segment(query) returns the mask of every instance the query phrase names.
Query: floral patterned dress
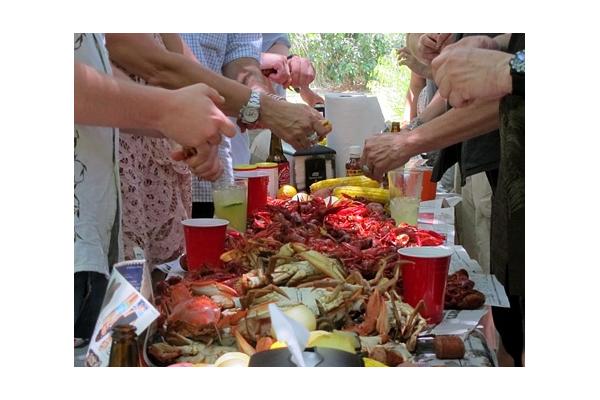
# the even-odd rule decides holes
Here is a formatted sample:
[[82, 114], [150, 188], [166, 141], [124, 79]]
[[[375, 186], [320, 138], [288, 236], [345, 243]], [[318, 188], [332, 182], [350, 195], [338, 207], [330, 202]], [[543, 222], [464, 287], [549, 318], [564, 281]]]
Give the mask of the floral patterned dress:
[[[122, 228], [125, 260], [139, 258], [138, 248], [142, 250], [145, 258], [152, 267], [159, 264], [174, 260], [184, 252], [184, 236], [181, 221], [191, 216], [191, 173], [185, 163], [173, 161], [170, 157], [171, 145], [169, 139], [140, 136], [123, 133], [120, 137], [120, 175], [123, 211]], [[146, 83], [143, 79], [130, 74], [131, 78], [140, 83]], [[164, 47], [160, 34], [153, 34], [155, 39]]]

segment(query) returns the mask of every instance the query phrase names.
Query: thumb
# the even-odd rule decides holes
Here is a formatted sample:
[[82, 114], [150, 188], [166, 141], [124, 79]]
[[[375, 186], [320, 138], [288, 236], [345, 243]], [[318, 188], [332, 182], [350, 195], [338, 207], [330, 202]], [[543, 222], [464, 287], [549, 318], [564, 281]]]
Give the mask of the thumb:
[[236, 127], [225, 115], [222, 115], [222, 118], [220, 118], [220, 125], [219, 123], [221, 133], [230, 138], [234, 137], [237, 132]]
[[205, 89], [205, 93], [209, 99], [213, 101], [216, 105], [221, 105], [225, 103], [225, 98], [219, 94], [219, 92], [213, 88], [206, 85]]
[[184, 149], [179, 149], [171, 151], [170, 155], [173, 160], [176, 161], [182, 161], [186, 159], [186, 156], [183, 150]]

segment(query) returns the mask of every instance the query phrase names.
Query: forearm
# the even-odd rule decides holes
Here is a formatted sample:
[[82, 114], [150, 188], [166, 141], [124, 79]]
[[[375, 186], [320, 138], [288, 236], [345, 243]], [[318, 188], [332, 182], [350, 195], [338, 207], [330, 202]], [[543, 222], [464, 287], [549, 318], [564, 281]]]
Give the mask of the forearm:
[[254, 90], [258, 90], [267, 93], [272, 93], [272, 88], [267, 80], [262, 73], [259, 62], [255, 58], [246, 57], [244, 58], [239, 58], [226, 64], [223, 68], [223, 75], [240, 83]]
[[431, 121], [436, 118], [443, 114], [447, 111], [447, 104], [446, 100], [442, 98], [438, 91], [433, 98], [427, 106], [420, 116], [420, 118], [423, 123]]
[[74, 91], [75, 97], [75, 123], [79, 124], [125, 128], [138, 128], [158, 130], [160, 125], [159, 117], [164, 110], [162, 106], [168, 102], [168, 91], [164, 89], [143, 86], [135, 83], [115, 79], [107, 75], [100, 73], [87, 65], [76, 62], [74, 67], [75, 73]]
[[407, 99], [408, 105], [410, 109], [409, 114], [412, 121], [417, 115], [417, 106], [420, 93], [424, 89], [425, 85], [425, 80], [421, 77], [412, 72], [410, 81], [409, 90], [407, 94]]
[[440, 116], [414, 129], [411, 133], [407, 134], [405, 144], [407, 153], [414, 155], [422, 153], [441, 149], [486, 133], [498, 128], [499, 124], [499, 100], [478, 102], [467, 107], [458, 109], [452, 109]]
[[225, 103], [219, 107], [226, 115], [237, 116], [242, 106], [246, 104], [250, 96], [250, 89], [241, 84], [214, 72], [199, 63], [179, 36], [165, 35], [165, 43], [171, 51], [167, 51], [158, 45], [153, 38], [145, 34], [109, 34], [107, 38], [107, 46], [111, 55], [111, 59], [129, 72], [141, 77], [152, 85], [168, 88], [175, 89], [199, 83], [203, 83], [217, 90], [225, 99]]

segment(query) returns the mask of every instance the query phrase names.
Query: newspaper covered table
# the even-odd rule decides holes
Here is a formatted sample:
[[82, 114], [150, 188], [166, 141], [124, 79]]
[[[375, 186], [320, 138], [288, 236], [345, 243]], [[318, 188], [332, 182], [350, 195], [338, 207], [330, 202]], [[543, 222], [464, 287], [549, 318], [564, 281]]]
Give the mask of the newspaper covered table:
[[[435, 366], [498, 366], [496, 355], [489, 347], [486, 339], [481, 321], [490, 311], [490, 306], [503, 307], [509, 307], [509, 302], [504, 289], [494, 275], [484, 274], [482, 269], [476, 260], [471, 259], [464, 247], [455, 244], [455, 219], [454, 208], [461, 200], [460, 196], [450, 193], [440, 195], [434, 200], [420, 203], [418, 224], [419, 228], [432, 230], [444, 234], [446, 238], [445, 245], [453, 248], [454, 252], [451, 259], [449, 275], [463, 268], [468, 272], [470, 278], [475, 284], [474, 288], [485, 294], [486, 300], [485, 305], [477, 310], [445, 310], [443, 321], [422, 333], [414, 360], [418, 365]], [[437, 359], [433, 351], [432, 340], [435, 335], [458, 335], [463, 339], [465, 346], [465, 355], [463, 359], [449, 360], [443, 360]]]
[[[461, 269], [467, 270], [469, 276], [475, 283], [475, 288], [486, 295], [486, 304], [478, 310], [445, 310], [443, 321], [434, 326], [429, 327], [420, 337], [414, 361], [417, 365], [428, 366], [485, 366], [489, 367], [498, 365], [495, 354], [488, 346], [480, 321], [490, 310], [490, 306], [508, 307], [508, 300], [503, 287], [493, 275], [484, 274], [482, 269], [476, 260], [471, 259], [464, 247], [455, 244], [454, 206], [462, 200], [459, 196], [452, 194], [447, 194], [442, 197], [432, 201], [422, 202], [420, 206], [418, 224], [419, 228], [432, 230], [444, 234], [446, 238], [445, 245], [454, 249], [449, 270], [449, 274]], [[435, 335], [457, 335], [462, 337], [465, 345], [465, 355], [463, 359], [449, 360], [443, 360], [437, 359], [433, 351], [432, 340]], [[185, 272], [180, 266], [178, 261], [174, 261], [158, 267], [169, 276], [182, 276]]]

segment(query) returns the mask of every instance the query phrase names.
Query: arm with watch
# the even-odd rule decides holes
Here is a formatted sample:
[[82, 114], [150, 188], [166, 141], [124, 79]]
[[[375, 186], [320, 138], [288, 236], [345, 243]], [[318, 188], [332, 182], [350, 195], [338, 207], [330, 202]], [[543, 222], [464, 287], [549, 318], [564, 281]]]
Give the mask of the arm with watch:
[[497, 50], [459, 46], [460, 42], [456, 44], [449, 46], [437, 57], [432, 62], [433, 75], [441, 95], [448, 100], [453, 107], [463, 107], [476, 99], [498, 99], [509, 94], [525, 96], [525, 49], [513, 54]]
[[[187, 45], [178, 34], [165, 34], [170, 39], [165, 41], [168, 51], [159, 47], [150, 34], [107, 34], [106, 38], [111, 60], [154, 85], [171, 89], [175, 89], [199, 83], [204, 83], [218, 91], [226, 100], [217, 106], [228, 116], [238, 117], [247, 126], [252, 126], [255, 112], [248, 112], [245, 121], [242, 115], [246, 108], [256, 108], [258, 112], [258, 121], [261, 125], [271, 129], [275, 134], [298, 149], [311, 147], [308, 136], [315, 132], [322, 138], [332, 129], [323, 127], [321, 114], [305, 105], [284, 102], [265, 94], [258, 94], [259, 101], [250, 101], [252, 89], [237, 81], [218, 74], [205, 67], [198, 62]], [[248, 76], [250, 82], [253, 78]]]

